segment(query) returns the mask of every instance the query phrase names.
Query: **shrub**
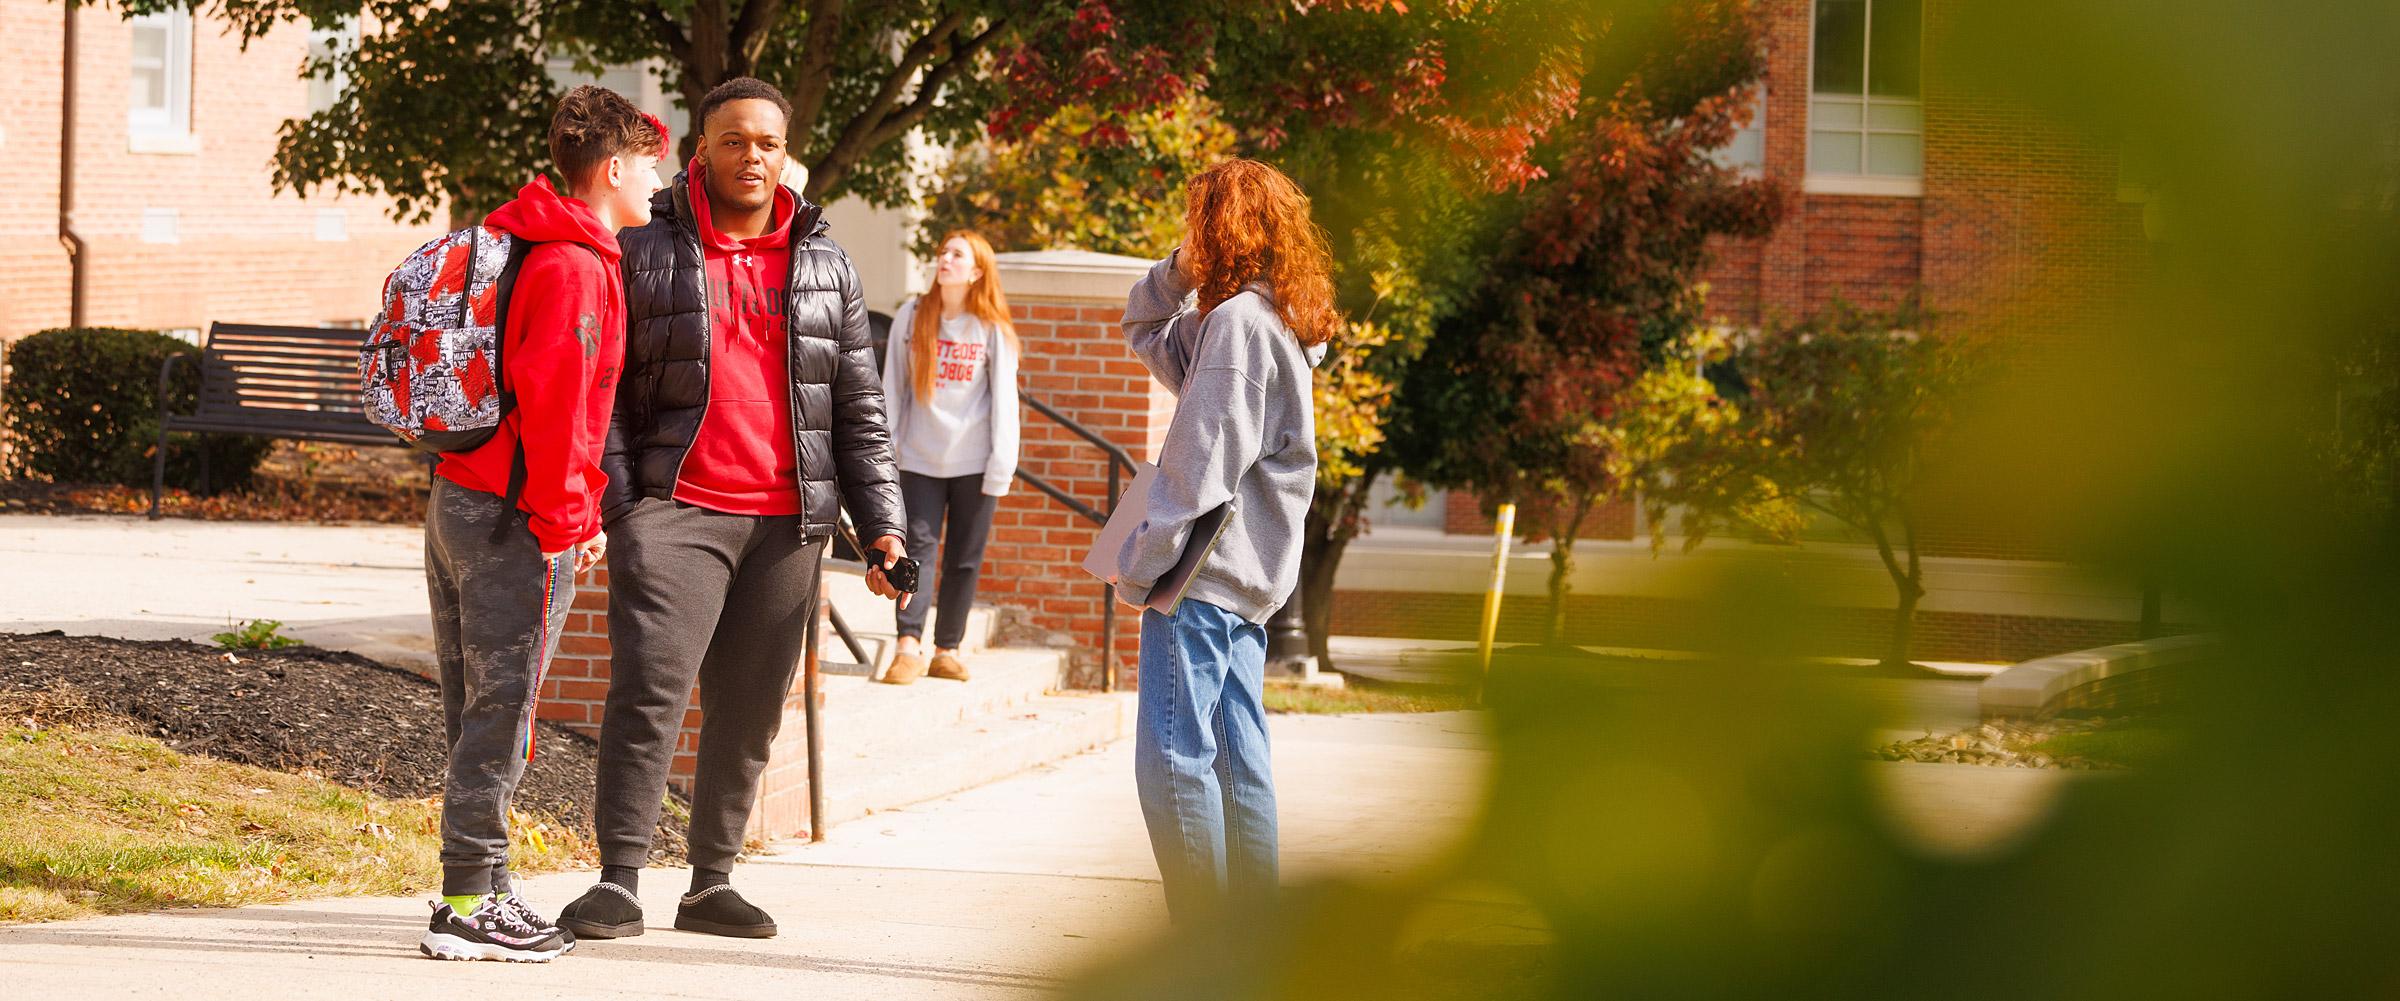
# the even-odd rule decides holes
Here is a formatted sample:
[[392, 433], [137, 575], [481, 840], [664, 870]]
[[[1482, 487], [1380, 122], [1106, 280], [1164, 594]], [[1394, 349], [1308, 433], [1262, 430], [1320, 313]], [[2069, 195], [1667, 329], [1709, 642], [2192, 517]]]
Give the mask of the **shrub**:
[[[151, 482], [153, 450], [156, 446], [160, 364], [171, 355], [183, 355], [168, 389], [176, 412], [190, 412], [199, 388], [198, 348], [154, 331], [108, 328], [47, 329], [16, 342], [8, 352], [11, 373], [0, 399], [0, 423], [13, 445], [8, 473], [66, 483], [113, 483], [146, 488]], [[176, 434], [167, 469], [169, 485], [198, 490], [203, 449], [209, 462], [210, 486], [218, 490], [246, 487], [272, 443], [268, 439], [244, 436]]]

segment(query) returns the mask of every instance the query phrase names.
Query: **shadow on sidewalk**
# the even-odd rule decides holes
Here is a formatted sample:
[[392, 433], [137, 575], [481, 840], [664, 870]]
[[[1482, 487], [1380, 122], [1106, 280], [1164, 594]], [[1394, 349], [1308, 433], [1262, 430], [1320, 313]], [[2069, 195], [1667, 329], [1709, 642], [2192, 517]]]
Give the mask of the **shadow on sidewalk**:
[[[222, 909], [166, 910], [119, 917], [209, 919], [233, 924], [221, 933], [184, 936], [152, 926], [121, 931], [86, 927], [31, 925], [0, 928], [0, 946], [48, 946], [78, 949], [378, 958], [415, 963], [430, 962], [415, 951], [423, 920], [400, 915], [362, 914], [289, 908], [258, 908], [235, 912]], [[566, 963], [580, 964], [598, 961], [670, 968], [698, 965], [730, 966], [1054, 992], [1066, 986], [1065, 978], [974, 967], [848, 959], [772, 952], [764, 943], [757, 950], [681, 945], [712, 941], [698, 934], [652, 931], [668, 941], [594, 940], [581, 943]]]

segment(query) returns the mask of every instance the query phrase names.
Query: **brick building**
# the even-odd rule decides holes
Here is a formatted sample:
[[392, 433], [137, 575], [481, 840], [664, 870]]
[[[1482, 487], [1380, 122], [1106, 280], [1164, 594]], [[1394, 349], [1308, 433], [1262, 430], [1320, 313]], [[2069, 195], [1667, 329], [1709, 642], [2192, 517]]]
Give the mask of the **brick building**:
[[297, 75], [312, 46], [331, 44], [336, 35], [282, 26], [244, 48], [223, 21], [181, 13], [126, 19], [114, 8], [39, 0], [0, 0], [0, 157], [13, 166], [11, 183], [0, 187], [0, 342], [70, 322], [70, 259], [59, 237], [61, 111], [64, 99], [63, 20], [78, 19], [73, 224], [86, 249], [86, 323], [198, 332], [214, 321], [320, 324], [363, 324], [373, 313], [380, 278], [408, 251], [446, 228], [441, 218], [420, 226], [392, 222], [387, 198], [274, 192], [270, 163], [281, 124], [330, 99], [324, 84]]
[[[1820, 311], [1838, 299], [1879, 308], [1915, 295], [1946, 325], [2012, 345], [2016, 364], [2043, 364], [2042, 339], [2071, 335], [2102, 316], [2147, 255], [2141, 188], [2120, 164], [2120, 146], [1974, 91], [1948, 56], [1973, 43], [1946, 30], [1964, 0], [1769, 0], [1768, 66], [1756, 114], [1722, 156], [1728, 163], [1781, 182], [1793, 199], [1782, 224], [1763, 240], [1717, 240], [1707, 275], [1710, 314], [1739, 329]], [[1994, 598], [1981, 604], [1945, 600], [1939, 581], [1920, 621], [1924, 656], [2008, 659], [2131, 635], [2139, 604], [2113, 592], [2080, 602]], [[1577, 575], [1579, 641], [1642, 645], [1669, 640], [1686, 611], [1651, 582], [1646, 551], [1606, 573]], [[1924, 526], [1927, 554], [1970, 568], [2026, 563], [2008, 574], [2036, 591], [2064, 587], [2041, 562], [2056, 557], [2056, 547], [1977, 506], [1944, 506], [1937, 490]], [[1479, 596], [1370, 587], [1369, 560], [1356, 575], [1345, 561], [1337, 632], [1450, 637], [1472, 634]], [[1417, 515], [1377, 516], [1378, 524], [1411, 524], [1460, 538], [1491, 533], [1478, 498], [1453, 492]], [[1839, 623], [1827, 623], [1826, 645], [1844, 649], [1867, 643], [1888, 619], [1888, 588], [1879, 596], [1870, 573]], [[1541, 567], [1530, 566], [1511, 577], [1533, 576], [1526, 596], [1508, 605], [1502, 638], [1539, 639]], [[1644, 533], [1630, 504], [1597, 511], [1582, 536], [1603, 543]], [[1828, 537], [1809, 547], [1842, 549]]]

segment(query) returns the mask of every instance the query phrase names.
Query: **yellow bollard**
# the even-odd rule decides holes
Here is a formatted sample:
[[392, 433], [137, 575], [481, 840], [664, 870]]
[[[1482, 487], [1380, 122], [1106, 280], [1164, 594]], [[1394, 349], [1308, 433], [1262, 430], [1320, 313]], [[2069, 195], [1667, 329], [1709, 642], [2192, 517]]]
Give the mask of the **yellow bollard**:
[[1479, 640], [1479, 672], [1476, 702], [1481, 703], [1483, 682], [1488, 678], [1506, 574], [1506, 568], [1513, 536], [1513, 525], [1516, 505], [1504, 502], [1498, 507], [1495, 525], [1495, 551], [1489, 585], [1485, 597]]

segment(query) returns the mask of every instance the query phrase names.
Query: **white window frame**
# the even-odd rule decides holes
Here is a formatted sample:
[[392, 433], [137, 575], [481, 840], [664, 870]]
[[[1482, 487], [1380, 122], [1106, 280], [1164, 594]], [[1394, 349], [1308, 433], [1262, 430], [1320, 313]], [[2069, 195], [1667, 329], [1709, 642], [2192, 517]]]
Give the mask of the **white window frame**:
[[[1818, 128], [1817, 107], [1821, 99], [1815, 89], [1817, 2], [1810, 2], [1809, 63], [1807, 71], [1809, 120], [1805, 137], [1804, 155], [1808, 160], [1803, 186], [1805, 193], [1891, 197], [1923, 197], [1923, 117], [1922, 45], [1920, 40], [1919, 98], [1878, 97], [1863, 91], [1870, 89], [1873, 34], [1875, 0], [1865, 0], [1865, 36], [1862, 40], [1862, 94], [1829, 96], [1821, 100], [1856, 101], [1859, 107], [1859, 125], [1854, 129], [1846, 127], [1838, 131], [1858, 136], [1862, 170], [1868, 161], [1866, 145], [1871, 134], [1916, 135], [1920, 145], [1918, 174], [1910, 175], [1830, 172], [1817, 169], [1813, 155]], [[1870, 123], [1876, 106], [1914, 108], [1918, 114], [1918, 126], [1913, 129], [1877, 128]]]
[[[191, 127], [193, 80], [193, 24], [191, 14], [184, 9], [136, 16], [127, 22], [136, 28], [163, 29], [167, 36], [161, 71], [165, 79], [164, 107], [134, 107], [129, 89], [128, 116], [129, 149], [138, 153], [197, 153]], [[129, 83], [132, 58], [129, 53]]]
[[[357, 46], [359, 33], [355, 18], [344, 18], [328, 26], [310, 25], [308, 56], [311, 62], [320, 57], [336, 57]], [[308, 113], [312, 115], [330, 108], [349, 85], [348, 74], [337, 60], [331, 78], [308, 77]]]
[[[1709, 157], [1718, 165], [1737, 170], [1745, 177], [1754, 178], [1764, 176], [1766, 163], [1766, 122], [1768, 111], [1768, 89], [1762, 84], [1754, 93], [1749, 122], [1737, 129], [1733, 138], [1725, 146], [1710, 152]], [[1754, 144], [1755, 148], [1749, 155], [1736, 153], [1746, 140]]]

